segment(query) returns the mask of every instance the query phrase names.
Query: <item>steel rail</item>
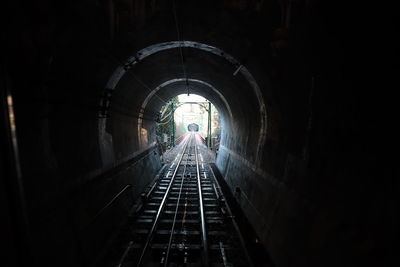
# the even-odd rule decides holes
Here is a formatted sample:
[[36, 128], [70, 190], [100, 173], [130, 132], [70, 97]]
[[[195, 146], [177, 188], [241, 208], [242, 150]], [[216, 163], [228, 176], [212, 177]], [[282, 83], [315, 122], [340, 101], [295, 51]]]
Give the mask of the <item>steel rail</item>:
[[195, 140], [195, 152], [196, 168], [196, 172], [198, 184], [199, 200], [201, 223], [202, 239], [202, 243], [204, 255], [204, 259], [203, 266], [209, 266], [208, 248], [207, 239], [206, 225], [204, 213], [203, 201], [201, 183], [201, 178], [199, 168], [198, 155], [196, 138]]
[[152, 238], [156, 227], [158, 223], [161, 213], [164, 208], [169, 192], [174, 181], [176, 175], [179, 168], [189, 142], [190, 138], [188, 138], [187, 142], [186, 142], [182, 151], [182, 153], [172, 175], [171, 180], [169, 184], [165, 194], [162, 200], [151, 229], [147, 238], [141, 254], [139, 260], [137, 264], [137, 266], [141, 266], [142, 262]]
[[[187, 158], [185, 163], [183, 172], [182, 177], [181, 186], [180, 184], [180, 189], [175, 209], [174, 217], [171, 229], [170, 238], [169, 236], [169, 241], [165, 258], [164, 265], [166, 267], [168, 264], [169, 255], [171, 247], [174, 234], [176, 221], [179, 207], [179, 205], [181, 198], [183, 186], [185, 178], [186, 169], [188, 164], [188, 158]], [[188, 138], [193, 139], [193, 136], [192, 135]]]

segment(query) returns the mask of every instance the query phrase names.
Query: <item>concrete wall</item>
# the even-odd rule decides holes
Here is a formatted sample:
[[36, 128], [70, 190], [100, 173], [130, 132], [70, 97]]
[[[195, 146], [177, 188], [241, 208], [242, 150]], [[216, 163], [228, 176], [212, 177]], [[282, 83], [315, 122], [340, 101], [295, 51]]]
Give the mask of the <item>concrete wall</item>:
[[[371, 110], [378, 94], [365, 90], [372, 84], [381, 89], [384, 82], [372, 83], [377, 72], [365, 55], [377, 50], [369, 46], [374, 38], [364, 32], [370, 19], [349, 15], [360, 14], [358, 7], [322, 4], [317, 1], [293, 1], [290, 9], [287, 1], [178, 1], [177, 9], [182, 39], [215, 46], [231, 55], [246, 67], [260, 89], [261, 95], [255, 94], [253, 85], [242, 73], [232, 76], [237, 67], [223, 57], [197, 48], [184, 48], [188, 77], [206, 82], [220, 91], [220, 95], [202, 83], [192, 83], [192, 92], [201, 94], [214, 102], [224, 115], [222, 147], [216, 163], [234, 193], [239, 188], [236, 198], [277, 266], [375, 266], [390, 253], [390, 246], [398, 223], [397, 184], [390, 169], [378, 167], [381, 143], [388, 148], [393, 137], [390, 130], [380, 128], [391, 113], [388, 105]], [[5, 43], [8, 47], [6, 58], [11, 90], [15, 101], [18, 140], [20, 145], [21, 164], [32, 236], [32, 256], [37, 263], [56, 262], [58, 266], [72, 266], [90, 261], [99, 250], [102, 242], [127, 211], [127, 207], [160, 167], [159, 155], [153, 153], [155, 116], [163, 102], [156, 97], [151, 98], [144, 112], [140, 108], [149, 93], [163, 83], [183, 76], [178, 48], [170, 49], [151, 55], [128, 70], [108, 95], [106, 86], [115, 70], [138, 51], [153, 44], [177, 40], [177, 34], [169, 1], [85, 1], [56, 4], [40, 1], [26, 5], [10, 3]], [[95, 225], [88, 225], [100, 209], [128, 183], [133, 185], [133, 190]], [[167, 86], [158, 92], [158, 96], [165, 100], [184, 91], [181, 81]], [[261, 96], [267, 112], [266, 132], [262, 131]], [[123, 170], [125, 166], [137, 161], [134, 168]], [[110, 101], [104, 114], [104, 98]], [[117, 168], [124, 171], [118, 174], [113, 173]], [[143, 114], [143, 125], [137, 124]]]

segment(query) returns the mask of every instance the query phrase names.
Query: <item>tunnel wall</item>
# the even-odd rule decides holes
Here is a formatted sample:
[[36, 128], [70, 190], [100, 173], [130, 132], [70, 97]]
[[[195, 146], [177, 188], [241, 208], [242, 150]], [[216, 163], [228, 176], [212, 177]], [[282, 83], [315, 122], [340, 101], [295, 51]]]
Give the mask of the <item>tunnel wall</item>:
[[[227, 134], [216, 163], [276, 266], [385, 266], [383, 261], [390, 259], [398, 224], [398, 183], [391, 169], [396, 163], [383, 148], [393, 147], [391, 141], [397, 139], [393, 132], [390, 107], [396, 107], [384, 93], [384, 99], [379, 99], [379, 92], [385, 88], [384, 79], [374, 83], [379, 68], [387, 64], [373, 64], [373, 57], [387, 51], [371, 44], [394, 34], [382, 34], [388, 25], [378, 28], [370, 18], [359, 18], [360, 8], [316, 1], [293, 1], [291, 12], [286, 12], [288, 1], [180, 1], [178, 12], [184, 38], [224, 49], [246, 66], [261, 88], [268, 114], [265, 147], [257, 148], [254, 142], [259, 132], [256, 105], [249, 108], [241, 107], [241, 101], [253, 104], [246, 83], [235, 99], [233, 94], [229, 102], [238, 121], [225, 127], [238, 135]], [[7, 72], [10, 77], [9, 86], [14, 98], [21, 167], [31, 233], [30, 246], [32, 263], [56, 262], [60, 266], [86, 265], [99, 253], [101, 240], [106, 240], [108, 230], [117, 226], [119, 215], [126, 215], [126, 206], [152, 177], [160, 166], [159, 156], [145, 149], [154, 141], [154, 117], [147, 116], [146, 128], [149, 135], [146, 147], [137, 141], [137, 123], [141, 102], [150, 91], [128, 73], [111, 98], [112, 106], [106, 122], [100, 127], [101, 102], [107, 92], [105, 86], [112, 73], [137, 51], [150, 45], [176, 39], [176, 28], [168, 1], [138, 1], [120, 4], [120, 1], [85, 1], [57, 4], [44, 1], [24, 5], [13, 0], [6, 18]], [[182, 78], [179, 54], [175, 49], [175, 56], [167, 67], [153, 72], [154, 64], [142, 65], [143, 69], [132, 69], [152, 90], [167, 79]], [[98, 225], [87, 231], [87, 225], [96, 215], [128, 182], [134, 185], [134, 192], [123, 197], [123, 201]], [[217, 89], [236, 85], [231, 80], [226, 83], [214, 76], [212, 83]], [[224, 71], [231, 77], [235, 69], [216, 60], [213, 66]], [[113, 171], [137, 161], [134, 168], [117, 175]], [[199, 79], [204, 80], [203, 66], [190, 70]], [[180, 76], [162, 77], [166, 70], [174, 71]], [[165, 92], [165, 99], [178, 91]], [[152, 113], [161, 104], [153, 102]], [[372, 84], [376, 87], [374, 91], [365, 90]], [[382, 156], [386, 167], [378, 165]], [[148, 76], [144, 74], [149, 70], [155, 76]], [[198, 61], [195, 53], [192, 61]]]

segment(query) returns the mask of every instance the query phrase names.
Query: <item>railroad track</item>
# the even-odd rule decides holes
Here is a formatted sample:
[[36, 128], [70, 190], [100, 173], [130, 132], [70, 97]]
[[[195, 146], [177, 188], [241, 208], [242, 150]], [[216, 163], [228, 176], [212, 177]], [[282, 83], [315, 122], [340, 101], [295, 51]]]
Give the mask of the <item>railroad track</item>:
[[124, 228], [104, 263], [105, 266], [233, 266], [252, 266], [249, 256], [243, 245], [243, 241], [233, 217], [210, 167], [199, 160], [198, 142], [195, 133], [191, 133], [183, 142], [181, 151], [173, 162], [143, 194], [143, 204], [141, 208]]

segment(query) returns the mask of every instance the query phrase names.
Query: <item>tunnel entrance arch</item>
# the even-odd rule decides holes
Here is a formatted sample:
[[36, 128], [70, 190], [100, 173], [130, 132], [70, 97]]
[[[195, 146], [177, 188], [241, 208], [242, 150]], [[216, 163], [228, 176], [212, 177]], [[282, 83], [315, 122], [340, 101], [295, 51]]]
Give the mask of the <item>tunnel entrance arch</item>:
[[[209, 45], [193, 41], [172, 41], [152, 45], [136, 52], [133, 56], [129, 57], [125, 63], [117, 67], [111, 76], [106, 85], [104, 96], [101, 100], [100, 105], [99, 124], [98, 122], [99, 132], [99, 141], [103, 163], [113, 159], [106, 160], [107, 156], [112, 150], [112, 137], [106, 131], [107, 113], [111, 102], [110, 98], [123, 76], [134, 66], [150, 56], [167, 50], [183, 48], [192, 48], [215, 55], [223, 59], [233, 66], [236, 70], [233, 75], [241, 74], [247, 82], [257, 100], [258, 108], [259, 126], [258, 141], [256, 147], [255, 160], [255, 165], [258, 166], [261, 156], [261, 150], [265, 143], [267, 128], [267, 118], [266, 109], [262, 93], [255, 79], [248, 69], [232, 56], [226, 53], [222, 50], [216, 47]], [[225, 108], [228, 110], [230, 121], [233, 117], [230, 105], [223, 95], [216, 87], [205, 81], [198, 79], [193, 79], [189, 77], [185, 78], [178, 78], [174, 77], [158, 85], [147, 95], [142, 104], [139, 112], [137, 128], [139, 145], [143, 143], [141, 139], [143, 134], [143, 118], [146, 106], [153, 96], [161, 89], [173, 83], [180, 82], [187, 80], [207, 86], [217, 93], [224, 103]]]
[[[156, 93], [164, 88], [168, 87], [170, 85], [178, 83], [182, 83], [186, 81], [186, 78], [176, 78], [167, 81], [156, 87], [146, 98], [143, 102], [142, 107], [141, 105], [138, 121], [138, 135], [140, 139], [141, 137], [142, 130], [143, 124], [143, 119], [147, 105], [151, 99], [155, 96]], [[220, 99], [224, 106], [216, 106], [221, 110], [226, 110], [226, 112], [221, 114], [222, 116], [222, 121], [224, 121], [224, 124], [229, 123], [233, 118], [232, 111], [226, 99], [215, 87], [208, 83], [200, 80], [188, 78], [187, 80], [191, 83], [198, 83], [207, 87], [211, 89]], [[141, 140], [138, 141], [141, 142]]]

